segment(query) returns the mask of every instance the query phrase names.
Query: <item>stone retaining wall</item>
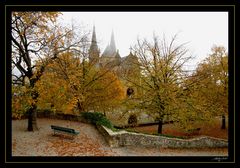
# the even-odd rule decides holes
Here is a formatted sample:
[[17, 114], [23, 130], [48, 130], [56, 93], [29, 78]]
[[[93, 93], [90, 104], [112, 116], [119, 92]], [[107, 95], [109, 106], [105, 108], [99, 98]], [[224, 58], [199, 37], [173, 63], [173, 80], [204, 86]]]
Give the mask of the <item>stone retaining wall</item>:
[[189, 139], [170, 138], [162, 136], [149, 135], [124, 131], [113, 132], [113, 131], [103, 126], [97, 126], [98, 129], [103, 135], [110, 147], [129, 146], [139, 145], [144, 146], [156, 146], [172, 148], [202, 148], [206, 147], [209, 148], [224, 147], [228, 147], [228, 141], [223, 139], [216, 138], [205, 136]]

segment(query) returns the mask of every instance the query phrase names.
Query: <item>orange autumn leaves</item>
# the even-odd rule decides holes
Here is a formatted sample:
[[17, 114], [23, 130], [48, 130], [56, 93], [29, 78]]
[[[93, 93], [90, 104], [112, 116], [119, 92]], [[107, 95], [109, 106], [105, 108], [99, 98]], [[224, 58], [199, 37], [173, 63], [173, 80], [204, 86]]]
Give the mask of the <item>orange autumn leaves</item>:
[[81, 62], [79, 58], [74, 57], [72, 53], [68, 52], [63, 54], [55, 61], [47, 66], [46, 70], [40, 80], [36, 85], [38, 91], [40, 95], [38, 101], [38, 107], [44, 109], [50, 109], [54, 111], [61, 111], [65, 113], [71, 114], [75, 114], [84, 111], [95, 110], [103, 110], [109, 107], [117, 104], [120, 100], [124, 98], [124, 92], [123, 87], [120, 81], [114, 73], [109, 70], [105, 69], [98, 68], [94, 66], [89, 65], [88, 62]]

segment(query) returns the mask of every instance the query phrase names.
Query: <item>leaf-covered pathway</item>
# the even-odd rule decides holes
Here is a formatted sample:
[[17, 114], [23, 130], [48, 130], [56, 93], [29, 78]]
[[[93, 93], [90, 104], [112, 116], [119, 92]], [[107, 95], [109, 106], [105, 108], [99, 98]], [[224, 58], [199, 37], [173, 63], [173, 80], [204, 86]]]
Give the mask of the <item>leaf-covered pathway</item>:
[[[47, 119], [38, 119], [38, 123], [39, 131], [33, 132], [26, 132], [27, 124], [27, 120], [12, 120], [12, 155], [15, 156], [214, 156], [227, 156], [227, 148], [221, 149], [166, 149], [158, 147], [139, 147], [134, 146], [114, 148], [109, 147], [105, 141], [103, 137], [94, 126], [89, 124], [77, 122], [63, 120]], [[53, 136], [53, 132], [50, 127], [50, 125], [56, 125], [73, 128], [81, 133], [73, 139], [73, 140], [59, 136]]]

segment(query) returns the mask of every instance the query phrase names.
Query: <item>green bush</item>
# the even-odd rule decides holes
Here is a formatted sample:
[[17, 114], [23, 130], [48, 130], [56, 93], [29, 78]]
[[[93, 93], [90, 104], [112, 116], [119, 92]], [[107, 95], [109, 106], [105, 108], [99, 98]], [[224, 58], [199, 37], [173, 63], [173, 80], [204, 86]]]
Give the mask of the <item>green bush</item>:
[[108, 119], [104, 117], [105, 118], [103, 118], [95, 123], [98, 125], [102, 125], [106, 126], [106, 127], [111, 129], [114, 128], [112, 124]]
[[84, 112], [83, 111], [82, 116], [93, 124], [96, 124], [97, 122], [97, 121], [101, 120], [104, 116], [102, 113], [96, 112]]
[[83, 111], [82, 116], [93, 124], [106, 126], [106, 127], [111, 129], [114, 130], [115, 130], [114, 126], [112, 124], [102, 113], [96, 112], [84, 112]]

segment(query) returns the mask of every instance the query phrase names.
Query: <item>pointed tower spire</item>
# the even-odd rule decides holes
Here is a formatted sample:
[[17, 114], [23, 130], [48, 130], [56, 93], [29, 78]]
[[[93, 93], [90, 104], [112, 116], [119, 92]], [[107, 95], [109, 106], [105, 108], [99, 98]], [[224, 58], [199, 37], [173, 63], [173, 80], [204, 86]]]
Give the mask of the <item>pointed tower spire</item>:
[[95, 26], [94, 24], [93, 28], [92, 39], [92, 44], [95, 43], [96, 44], [97, 43], [96, 39]]
[[95, 25], [93, 26], [92, 39], [89, 51], [89, 61], [92, 63], [96, 64], [98, 62], [99, 58], [99, 50], [97, 45], [96, 34], [95, 29]]
[[116, 52], [116, 48], [114, 36], [113, 29], [112, 31], [111, 38], [110, 47], [113, 52]]

